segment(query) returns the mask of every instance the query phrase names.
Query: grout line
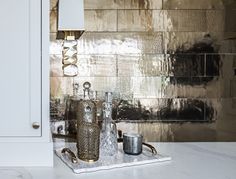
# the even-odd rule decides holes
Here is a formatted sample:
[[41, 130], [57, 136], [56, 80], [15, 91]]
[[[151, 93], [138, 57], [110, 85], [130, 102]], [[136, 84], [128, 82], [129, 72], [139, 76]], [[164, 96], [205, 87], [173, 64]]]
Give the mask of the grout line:
[[206, 52], [204, 55], [204, 76], [206, 76]]
[[116, 55], [116, 77], [119, 77], [119, 70], [118, 59], [118, 55]]
[[116, 24], [116, 31], [117, 33], [119, 28], [118, 27], [118, 19], [119, 21], [118, 14], [118, 9], [117, 11]]

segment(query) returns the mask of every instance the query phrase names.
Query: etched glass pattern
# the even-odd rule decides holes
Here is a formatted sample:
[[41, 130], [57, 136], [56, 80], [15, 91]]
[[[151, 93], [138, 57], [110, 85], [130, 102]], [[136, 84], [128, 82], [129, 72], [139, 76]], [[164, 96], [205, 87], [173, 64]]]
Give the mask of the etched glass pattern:
[[106, 100], [103, 105], [103, 119], [102, 128], [100, 136], [100, 152], [101, 156], [110, 156], [115, 155], [118, 151], [117, 134], [117, 130], [116, 125], [112, 119], [112, 93], [108, 92], [106, 92]]

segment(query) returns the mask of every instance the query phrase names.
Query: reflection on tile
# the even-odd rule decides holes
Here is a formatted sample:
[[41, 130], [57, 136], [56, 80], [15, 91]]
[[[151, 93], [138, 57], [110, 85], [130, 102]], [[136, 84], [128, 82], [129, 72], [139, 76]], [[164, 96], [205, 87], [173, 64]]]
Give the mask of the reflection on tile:
[[173, 0], [164, 0], [163, 4], [163, 8], [166, 9], [224, 9], [224, 4], [222, 0], [190, 0], [192, 1], [186, 0], [177, 0], [179, 1]]
[[230, 83], [230, 90], [231, 92], [230, 91], [231, 97], [236, 97], [236, 80], [231, 80]]
[[235, 109], [236, 109], [236, 98], [233, 98], [232, 101], [232, 108]]
[[74, 80], [79, 83], [79, 94], [83, 94], [83, 89], [82, 84], [87, 81], [91, 83], [91, 90], [94, 91], [103, 92], [107, 91], [116, 92], [117, 77], [84, 77], [76, 76], [78, 77], [74, 77]]
[[162, 1], [160, 0], [127, 0], [123, 1], [125, 2], [125, 9], [162, 9]]
[[222, 93], [220, 87], [220, 82], [218, 78], [208, 77], [166, 77], [166, 81], [167, 81], [164, 86], [163, 84], [162, 91], [163, 97], [170, 98], [206, 98], [204, 97], [212, 98], [221, 97]]
[[169, 61], [167, 60], [166, 59], [164, 54], [155, 54], [151, 55], [142, 55], [139, 61], [139, 66], [138, 66], [140, 71], [143, 77], [144, 76], [167, 76], [169, 73]]
[[225, 11], [223, 10], [212, 10], [210, 11], [206, 11], [207, 26], [207, 30], [208, 32], [219, 31], [223, 32], [225, 27]]
[[123, 56], [119, 55], [118, 58], [118, 76], [120, 77], [137, 76], [142, 76], [142, 75], [139, 69], [139, 62], [140, 56], [135, 55], [133, 56], [129, 56], [125, 55]]
[[205, 119], [204, 115], [205, 113], [205, 105], [204, 101], [200, 100], [184, 99], [160, 99], [159, 103], [160, 107], [160, 111], [159, 112], [161, 120], [181, 120], [200, 121], [204, 121]]
[[224, 96], [222, 82], [224, 79], [220, 77], [207, 77], [205, 78], [209, 78], [212, 80], [208, 80], [208, 82], [206, 86], [205, 85], [206, 91], [206, 97], [209, 98], [223, 98]]
[[162, 95], [162, 85], [164, 85], [162, 77], [132, 77], [132, 90], [134, 94], [134, 98], [152, 98], [161, 97]]
[[[100, 56], [92, 55], [78, 55], [77, 58], [78, 62], [76, 63], [78, 70], [77, 70], [79, 78], [80, 77], [110, 77], [108, 76], [115, 77], [116, 75], [116, 56], [112, 55], [98, 55]], [[61, 77], [63, 76], [62, 61], [62, 56], [60, 55], [51, 55], [50, 58], [50, 66], [51, 64], [50, 75], [52, 77]]]
[[169, 72], [168, 66], [169, 68], [168, 62], [163, 54], [157, 54], [153, 55], [149, 54], [138, 56], [140, 55], [118, 55], [118, 75], [121, 76], [131, 76], [135, 77], [142, 76], [155, 76], [168, 75], [168, 70]]
[[206, 55], [206, 75], [209, 76], [219, 76], [220, 72], [220, 55]]
[[225, 31], [228, 32], [236, 32], [236, 24], [235, 20], [236, 16], [236, 10], [233, 10], [227, 9], [226, 14], [225, 23], [226, 27]]
[[85, 27], [86, 31], [116, 31], [117, 29], [117, 11], [115, 10], [86, 10], [85, 13]]
[[163, 123], [157, 122], [159, 123], [138, 123], [138, 133], [142, 134], [144, 137], [144, 141], [148, 142], [155, 141], [161, 141], [165, 142], [169, 141], [174, 141], [176, 136], [175, 135], [173, 132], [172, 127], [170, 127], [174, 124], [167, 123]]
[[132, 81], [130, 77], [119, 77], [118, 79], [117, 77], [117, 81], [116, 92], [119, 93], [120, 93], [120, 98], [127, 100], [128, 98], [128, 100], [132, 100], [133, 98], [133, 92], [131, 87], [132, 83]]
[[123, 120], [130, 121], [141, 120], [142, 118], [142, 117], [141, 113], [140, 108], [135, 108], [135, 107], [132, 100], [120, 100], [120, 102], [118, 104], [117, 108], [116, 119], [121, 121]]
[[[92, 82], [92, 91], [97, 91], [98, 99], [104, 100], [104, 91], [113, 91], [115, 95], [114, 106], [114, 113], [116, 119], [134, 122], [145, 122], [147, 123], [131, 124], [126, 123], [121, 127], [128, 131], [144, 132], [148, 140], [159, 141], [203, 141], [232, 140], [236, 138], [229, 131], [235, 131], [234, 123], [236, 103], [235, 97], [236, 85], [234, 78], [236, 70], [234, 61], [236, 50], [234, 11], [233, 1], [213, 0], [162, 0], [85, 0], [85, 21], [87, 30], [78, 41], [78, 63], [78, 76], [70, 78], [63, 77], [61, 58], [62, 52], [62, 41], [55, 40], [56, 34], [57, 9], [56, 4], [57, 0], [51, 0], [51, 20], [50, 25], [51, 31], [50, 36], [51, 42], [50, 46], [51, 82], [51, 99], [60, 100], [62, 108], [66, 98], [73, 93], [72, 83], [79, 82], [79, 94], [82, 98], [83, 91], [82, 84], [86, 81]], [[150, 123], [146, 121], [160, 121], [157, 123]], [[196, 121], [208, 123], [191, 123]], [[55, 118], [64, 118], [60, 115]], [[224, 102], [227, 98], [228, 102]]]
[[50, 76], [53, 77], [61, 77], [63, 76], [62, 63], [62, 55], [50, 55]]
[[50, 10], [55, 9], [53, 10], [57, 9], [57, 6], [58, 0], [50, 0]]
[[65, 95], [72, 95], [73, 91], [72, 85], [73, 83], [73, 78], [67, 77], [50, 77], [50, 94], [51, 98], [60, 98], [64, 96]]
[[49, 51], [50, 55], [62, 55], [62, 51], [63, 47], [62, 49], [63, 41], [55, 40], [50, 42], [50, 47]]
[[152, 53], [161, 53], [163, 52], [162, 41], [162, 34], [160, 33], [152, 33], [148, 34], [144, 33], [136, 33], [132, 32], [134, 33], [86, 33], [79, 39], [78, 44], [78, 53], [81, 54], [129, 54]]
[[57, 31], [57, 14], [58, 16], [57, 11], [53, 10], [51, 11], [50, 12], [50, 32], [52, 33], [56, 33]]
[[84, 3], [84, 8], [87, 9], [124, 9], [124, 1], [126, 0], [85, 0]]
[[178, 54], [173, 54], [167, 55], [168, 61], [170, 61], [170, 75], [173, 76], [182, 76], [186, 77], [191, 76], [204, 76], [204, 72], [205, 66], [204, 61], [205, 63], [205, 57], [204, 55], [188, 54], [180, 54], [176, 53]]
[[57, 33], [50, 33], [50, 42], [56, 41], [56, 39]]
[[232, 39], [228, 39], [221, 42], [220, 51], [218, 52], [223, 53], [236, 53], [236, 41], [233, 37]]
[[179, 49], [187, 50], [193, 46], [193, 45], [199, 41], [199, 39], [202, 39], [206, 33], [204, 32], [167, 32], [165, 33], [164, 34], [164, 39], [165, 49], [165, 53], [173, 53]]
[[116, 75], [116, 56], [114, 55], [78, 55], [78, 72], [80, 77], [84, 77], [88, 76], [95, 77], [101, 76], [102, 77], [115, 77]]
[[[170, 77], [169, 80], [169, 84], [165, 85], [163, 88], [164, 97], [169, 98], [202, 98], [206, 97], [206, 84], [202, 81], [200, 77], [192, 77], [194, 78], [188, 77]], [[196, 80], [197, 79], [199, 80]]]
[[206, 100], [205, 113], [205, 120], [213, 120], [211, 119], [215, 120], [219, 119], [219, 116], [221, 112], [222, 114], [221, 108], [222, 110], [222, 104], [221, 99], [217, 98], [213, 99], [208, 99]]
[[236, 70], [236, 54], [233, 60], [233, 68], [235, 68]]
[[[195, 32], [205, 32], [207, 28], [206, 23], [206, 11], [200, 10], [167, 10], [169, 11], [165, 11], [165, 18], [164, 16], [165, 22], [164, 20], [165, 25], [165, 29], [168, 31], [177, 31], [190, 32], [188, 31]], [[171, 22], [171, 26], [170, 24]]]
[[132, 122], [143, 121], [143, 122], [149, 120], [168, 122], [179, 121], [204, 122], [208, 122], [213, 121], [217, 119], [217, 111], [215, 111], [216, 107], [219, 103], [213, 100], [205, 102], [205, 99], [183, 99], [179, 98], [175, 99], [167, 98], [163, 99], [159, 98], [160, 99], [142, 99], [126, 100], [122, 100], [118, 103], [116, 116], [117, 120], [122, 121], [128, 121]]
[[154, 11], [148, 10], [119, 10], [118, 13], [118, 31], [163, 31], [163, 12], [159, 10], [152, 10]]

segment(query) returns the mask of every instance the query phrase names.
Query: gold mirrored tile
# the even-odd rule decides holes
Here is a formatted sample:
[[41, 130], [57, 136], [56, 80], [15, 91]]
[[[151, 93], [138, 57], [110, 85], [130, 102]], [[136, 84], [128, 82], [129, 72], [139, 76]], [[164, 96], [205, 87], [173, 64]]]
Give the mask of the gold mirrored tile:
[[123, 9], [124, 7], [124, 1], [126, 0], [85, 0], [84, 3], [84, 8], [87, 9]]
[[162, 9], [162, 1], [160, 0], [125, 0], [125, 9]]
[[118, 13], [118, 31], [163, 31], [163, 12], [160, 10], [119, 10]]
[[85, 10], [85, 27], [86, 31], [116, 31], [117, 29], [117, 11], [115, 10]]
[[224, 9], [224, 0], [191, 0], [177, 0], [179, 1], [173, 0], [164, 0], [163, 3], [163, 9]]

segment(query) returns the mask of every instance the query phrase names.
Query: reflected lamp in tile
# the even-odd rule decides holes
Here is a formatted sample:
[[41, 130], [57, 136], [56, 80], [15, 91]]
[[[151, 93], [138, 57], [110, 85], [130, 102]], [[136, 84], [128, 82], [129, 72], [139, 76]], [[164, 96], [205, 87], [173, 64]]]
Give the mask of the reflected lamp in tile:
[[77, 76], [78, 72], [78, 68], [76, 64], [77, 62], [77, 40], [83, 33], [85, 29], [84, 28], [84, 7], [83, 0], [59, 0], [58, 3], [58, 22], [57, 39], [62, 39], [64, 40], [62, 53], [63, 57], [62, 63], [63, 65], [63, 74], [66, 76]]

